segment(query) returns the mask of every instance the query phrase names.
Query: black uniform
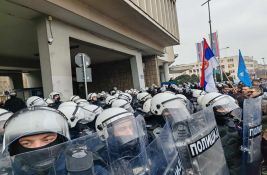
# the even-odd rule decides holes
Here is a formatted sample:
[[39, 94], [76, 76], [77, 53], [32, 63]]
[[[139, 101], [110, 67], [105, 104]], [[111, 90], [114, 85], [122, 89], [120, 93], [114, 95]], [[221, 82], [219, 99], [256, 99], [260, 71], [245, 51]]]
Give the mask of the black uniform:
[[225, 117], [217, 116], [216, 119], [217, 124], [224, 152], [226, 161], [230, 172], [230, 175], [239, 175], [241, 170], [240, 171], [241, 165], [241, 158], [242, 154], [240, 148], [242, 144], [242, 139], [239, 134], [236, 126], [233, 119], [229, 117]]
[[26, 107], [25, 102], [19, 98], [18, 98], [15, 96], [10, 96], [10, 99], [7, 100], [4, 105], [4, 109], [5, 109], [14, 113]]
[[48, 106], [54, 109], [58, 109], [58, 108], [62, 102], [61, 101], [57, 101], [53, 103]]
[[148, 135], [148, 141], [149, 143], [155, 139], [155, 133], [153, 131], [157, 128], [163, 128], [163, 127], [165, 124], [166, 123], [163, 116], [151, 115], [144, 117], [146, 122], [146, 127]]

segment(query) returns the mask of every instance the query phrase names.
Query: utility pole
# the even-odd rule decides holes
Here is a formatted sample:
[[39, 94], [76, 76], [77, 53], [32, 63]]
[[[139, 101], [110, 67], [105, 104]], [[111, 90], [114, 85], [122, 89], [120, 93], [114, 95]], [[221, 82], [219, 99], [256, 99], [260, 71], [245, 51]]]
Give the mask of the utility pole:
[[210, 5], [210, 1], [212, 0], [207, 0], [206, 2], [201, 5], [201, 6], [205, 6], [203, 5], [208, 4], [208, 9], [209, 17], [209, 21], [210, 35], [210, 43], [212, 50], [213, 48], [213, 44], [212, 40], [213, 42], [212, 35], [212, 29], [211, 20]]
[[[201, 6], [205, 6], [203, 5], [208, 4], [208, 9], [209, 17], [209, 21], [210, 35], [210, 45], [213, 52], [213, 44], [212, 40], [213, 42], [212, 31], [211, 19], [210, 6], [210, 1], [212, 0], [208, 0], [201, 5]], [[218, 71], [215, 71], [214, 75], [215, 83], [217, 81], [216, 78], [216, 72]]]

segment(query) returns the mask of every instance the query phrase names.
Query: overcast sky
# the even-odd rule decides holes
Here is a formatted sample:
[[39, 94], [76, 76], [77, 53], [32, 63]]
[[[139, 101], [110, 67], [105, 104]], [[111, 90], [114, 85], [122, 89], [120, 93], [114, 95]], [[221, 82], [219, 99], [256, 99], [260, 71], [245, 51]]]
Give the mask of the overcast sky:
[[[219, 48], [231, 47], [229, 49], [221, 50], [221, 57], [230, 56], [238, 54], [238, 49], [241, 49], [243, 56], [253, 56], [261, 64], [264, 56], [267, 65], [267, 0], [211, 0], [210, 4], [211, 8], [211, 12], [212, 28], [213, 32], [218, 30], [219, 40]], [[180, 54], [176, 62], [182, 64], [196, 62], [196, 48], [195, 43], [201, 41], [204, 36], [208, 40], [209, 27], [208, 20], [208, 7], [200, 5], [207, 0], [177, 0], [177, 8], [180, 38], [180, 45], [175, 47], [175, 53]]]

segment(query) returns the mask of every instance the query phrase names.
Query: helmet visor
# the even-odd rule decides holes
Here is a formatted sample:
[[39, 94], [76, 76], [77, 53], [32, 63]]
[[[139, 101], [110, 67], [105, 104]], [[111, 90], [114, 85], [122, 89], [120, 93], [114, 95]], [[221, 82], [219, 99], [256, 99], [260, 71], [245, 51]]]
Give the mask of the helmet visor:
[[114, 143], [114, 140], [116, 144], [121, 145], [125, 144], [137, 138], [138, 138], [139, 135], [137, 125], [135, 120], [132, 115], [128, 117], [125, 117], [119, 120], [115, 121], [108, 125], [107, 130], [108, 128], [108, 133], [109, 137]]
[[95, 132], [93, 135], [87, 136], [82, 137], [63, 143], [53, 146], [46, 148], [28, 152], [10, 157], [12, 165], [11, 169], [12, 169], [13, 174], [42, 174], [57, 175], [62, 174], [62, 161], [66, 169], [72, 172], [79, 172], [82, 170], [86, 170], [86, 173], [90, 175], [93, 174], [94, 161], [92, 152], [94, 152], [95, 148], [103, 145], [103, 143], [99, 140], [98, 136]]
[[117, 165], [116, 162], [120, 162], [121, 160], [129, 162], [129, 164], [135, 163], [134, 162], [130, 163], [132, 158], [133, 159], [140, 155], [140, 153], [144, 152], [145, 148], [146, 138], [144, 127], [145, 127], [143, 120], [144, 122], [144, 120], [138, 117], [135, 118], [134, 116], [127, 116], [129, 117], [124, 117], [109, 124], [107, 128], [108, 137], [106, 141], [110, 160], [112, 167]]
[[230, 113], [231, 112], [236, 109], [239, 109], [239, 107], [235, 101], [235, 100], [231, 98], [228, 96], [223, 96], [225, 97], [221, 97], [212, 104], [211, 104], [214, 110], [214, 112], [215, 112], [221, 115], [225, 115]]

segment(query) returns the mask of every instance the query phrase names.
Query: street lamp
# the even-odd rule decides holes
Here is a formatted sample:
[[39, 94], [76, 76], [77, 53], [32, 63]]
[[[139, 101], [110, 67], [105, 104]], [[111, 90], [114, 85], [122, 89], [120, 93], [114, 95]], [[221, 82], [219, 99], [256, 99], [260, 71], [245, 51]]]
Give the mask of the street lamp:
[[264, 65], [264, 75], [266, 79], [266, 71], [265, 58], [262, 58]]
[[221, 48], [220, 51], [223, 50], [231, 48], [227, 46], [228, 47]]

